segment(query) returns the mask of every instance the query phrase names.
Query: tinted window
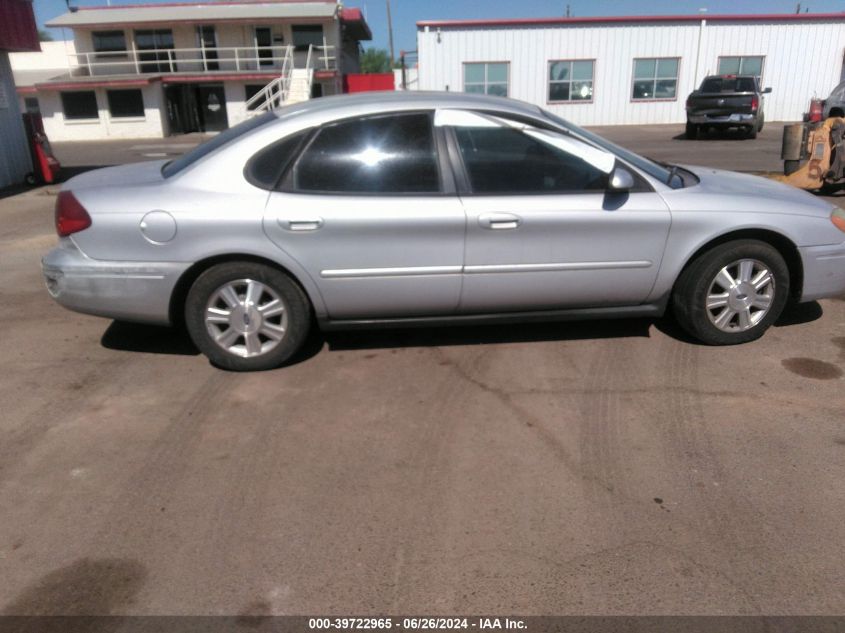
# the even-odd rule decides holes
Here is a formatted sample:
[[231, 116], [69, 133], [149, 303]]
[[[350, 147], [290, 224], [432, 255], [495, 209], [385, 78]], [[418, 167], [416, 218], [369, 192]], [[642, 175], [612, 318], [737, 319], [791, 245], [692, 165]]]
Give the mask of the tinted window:
[[123, 31], [118, 30], [112, 31], [96, 31], [92, 32], [92, 38], [93, 50], [96, 52], [122, 52], [126, 50], [125, 36]]
[[96, 98], [94, 91], [81, 91], [79, 92], [61, 92], [61, 99], [63, 108], [64, 118], [69, 120], [88, 119], [96, 119], [99, 117]]
[[460, 127], [455, 129], [462, 157], [469, 176], [472, 189], [476, 193], [545, 193], [591, 191], [605, 191], [607, 183], [607, 175], [582, 159], [516, 129], [503, 127]]
[[307, 50], [309, 45], [318, 46], [323, 46], [323, 29], [322, 25], [294, 25], [292, 28], [293, 43], [296, 50]]
[[274, 189], [287, 166], [294, 157], [300, 145], [309, 132], [306, 130], [285, 138], [259, 151], [247, 164], [245, 175], [248, 181], [257, 186], [264, 189]]
[[402, 114], [359, 119], [330, 125], [322, 129], [300, 158], [294, 170], [294, 187], [299, 190], [310, 191], [363, 193], [432, 193], [440, 190], [436, 156], [430, 115], [426, 114]]
[[138, 89], [130, 90], [111, 90], [107, 91], [107, 99], [109, 108], [110, 116], [114, 118], [129, 117], [141, 117], [145, 116], [142, 92]]
[[180, 157], [165, 164], [162, 169], [162, 173], [165, 178], [173, 176], [219, 148], [258, 127], [278, 119], [272, 111], [254, 117], [226, 130]]
[[705, 93], [717, 93], [722, 92], [726, 93], [739, 92], [753, 92], [756, 90], [755, 79], [750, 77], [736, 78], [730, 78], [712, 77], [704, 80], [702, 84], [701, 91]]
[[676, 99], [679, 62], [678, 58], [644, 58], [634, 60], [634, 73], [632, 91], [632, 100]]

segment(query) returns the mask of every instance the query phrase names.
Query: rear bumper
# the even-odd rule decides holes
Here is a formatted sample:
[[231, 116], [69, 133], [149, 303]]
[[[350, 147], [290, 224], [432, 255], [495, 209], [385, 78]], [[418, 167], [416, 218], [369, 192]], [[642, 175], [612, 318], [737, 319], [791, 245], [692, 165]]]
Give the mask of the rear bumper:
[[757, 114], [737, 114], [718, 116], [713, 116], [705, 114], [700, 114], [688, 113], [687, 118], [688, 122], [693, 124], [702, 125], [724, 126], [727, 127], [735, 126], [757, 124]]
[[170, 324], [170, 301], [173, 290], [180, 276], [191, 265], [186, 263], [105, 261], [91, 259], [81, 252], [69, 238], [60, 240], [60, 245], [42, 258], [42, 271], [48, 291], [57, 302], [68, 309], [87, 314], [122, 320], [160, 324]]
[[804, 302], [818, 299], [845, 295], [845, 242], [836, 245], [805, 247], [799, 248], [804, 268], [804, 281], [802, 295], [800, 300]]

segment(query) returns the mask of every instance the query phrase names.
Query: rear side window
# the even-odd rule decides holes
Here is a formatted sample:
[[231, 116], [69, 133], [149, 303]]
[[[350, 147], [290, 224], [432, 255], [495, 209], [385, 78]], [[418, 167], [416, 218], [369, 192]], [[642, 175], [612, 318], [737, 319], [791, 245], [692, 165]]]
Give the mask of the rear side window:
[[260, 188], [270, 190], [276, 188], [283, 173], [295, 156], [301, 144], [308, 135], [311, 130], [305, 130], [284, 138], [257, 152], [247, 163], [245, 170], [245, 177], [252, 184]]
[[406, 194], [435, 193], [441, 191], [431, 116], [427, 113], [408, 113], [410, 114], [383, 115], [341, 122], [323, 127], [300, 157], [293, 171], [293, 188], [298, 191], [364, 194]]

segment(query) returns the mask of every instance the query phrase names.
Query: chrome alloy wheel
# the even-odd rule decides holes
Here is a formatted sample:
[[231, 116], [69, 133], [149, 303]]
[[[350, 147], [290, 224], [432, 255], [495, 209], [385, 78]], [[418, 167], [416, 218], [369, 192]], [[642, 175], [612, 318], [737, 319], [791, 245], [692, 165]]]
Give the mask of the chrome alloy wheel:
[[726, 332], [745, 331], [757, 325], [768, 313], [775, 296], [775, 279], [766, 265], [755, 259], [741, 259], [722, 268], [711, 283], [706, 297], [706, 311], [711, 322], [719, 329]]
[[255, 357], [267, 353], [275, 348], [285, 335], [287, 327], [287, 307], [278, 293], [264, 283], [251, 279], [240, 279], [228, 282], [213, 292], [207, 304], [204, 318], [207, 330], [213, 341], [227, 352], [245, 358]]

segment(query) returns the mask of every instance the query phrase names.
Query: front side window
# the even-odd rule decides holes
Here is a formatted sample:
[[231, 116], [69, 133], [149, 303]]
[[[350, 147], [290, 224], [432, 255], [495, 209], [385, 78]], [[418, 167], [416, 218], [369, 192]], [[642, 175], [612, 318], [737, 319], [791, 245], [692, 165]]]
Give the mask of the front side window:
[[615, 157], [571, 137], [549, 130], [501, 121], [495, 117], [477, 114], [461, 114], [459, 118], [450, 112], [437, 120], [453, 128], [473, 194], [541, 194], [603, 192], [607, 189], [608, 177], [615, 163]]
[[110, 117], [115, 118], [144, 117], [145, 115], [142, 91], [138, 89], [130, 89], [126, 90], [111, 90], [107, 91], [107, 98]]
[[125, 33], [120, 30], [114, 30], [112, 31], [96, 31], [92, 32], [92, 42], [94, 52], [125, 52], [126, 48]]
[[764, 56], [727, 56], [719, 58], [718, 71], [720, 75], [749, 75], [754, 76], [757, 80], [758, 84], [761, 84]]
[[675, 100], [677, 96], [677, 88], [679, 64], [679, 58], [644, 58], [634, 60], [634, 71], [632, 95], [632, 100]]
[[464, 63], [464, 92], [508, 97], [509, 65], [503, 62], [485, 63]]
[[293, 170], [293, 188], [299, 191], [365, 194], [412, 194], [435, 193], [440, 191], [439, 173], [430, 114], [425, 113], [412, 113], [363, 118], [332, 124], [321, 129], [299, 158]]
[[99, 118], [96, 96], [94, 91], [76, 91], [72, 92], [62, 92], [60, 96], [62, 104], [64, 117], [67, 120], [86, 120]]
[[575, 101], [593, 101], [594, 60], [561, 60], [549, 62], [549, 78], [548, 101], [553, 103]]
[[316, 46], [323, 46], [323, 26], [319, 25], [296, 25], [292, 26], [292, 32], [293, 44], [296, 50], [307, 50], [311, 45]]

